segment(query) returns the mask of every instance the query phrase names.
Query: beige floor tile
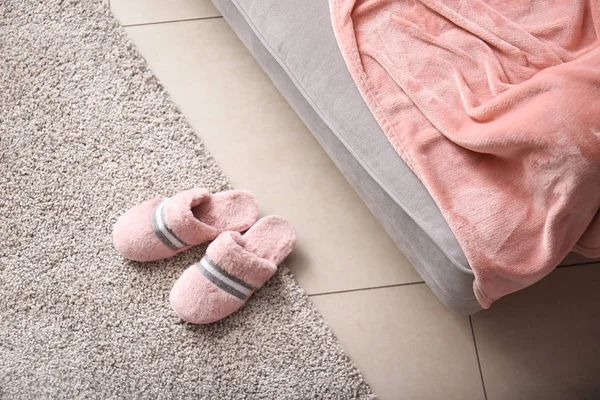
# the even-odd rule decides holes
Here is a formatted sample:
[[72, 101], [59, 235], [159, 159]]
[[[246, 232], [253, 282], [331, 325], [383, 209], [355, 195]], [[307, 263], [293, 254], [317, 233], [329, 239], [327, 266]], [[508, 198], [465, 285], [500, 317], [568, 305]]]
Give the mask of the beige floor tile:
[[206, 20], [132, 27], [126, 30], [153, 70], [188, 119], [235, 187], [251, 190], [260, 202], [263, 214], [279, 214], [289, 219], [298, 230], [298, 246], [287, 262], [301, 285], [311, 294], [417, 281], [421, 279], [300, 120], [223, 19]]
[[221, 16], [210, 0], [109, 0], [112, 12], [122, 25], [127, 25], [173, 21], [185, 19], [201, 18]]
[[532, 287], [502, 299], [489, 310], [473, 315], [473, 323], [488, 400], [505, 400], [600, 399], [600, 264], [559, 269]]
[[396, 399], [439, 399], [482, 400], [484, 397], [473, 340], [468, 318], [458, 317], [443, 306], [425, 284], [395, 287], [310, 297], [342, 344], [350, 358], [356, 363], [373, 389], [383, 400]]

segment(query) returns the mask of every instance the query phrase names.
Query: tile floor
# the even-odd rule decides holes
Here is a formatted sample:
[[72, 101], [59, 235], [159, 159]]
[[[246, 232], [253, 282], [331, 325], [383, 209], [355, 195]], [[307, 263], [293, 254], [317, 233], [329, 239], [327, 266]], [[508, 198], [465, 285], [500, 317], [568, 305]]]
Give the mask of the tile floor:
[[382, 399], [600, 399], [600, 264], [584, 264], [584, 259], [572, 258], [573, 268], [561, 268], [541, 283], [497, 303], [492, 309], [468, 318], [456, 317], [437, 300], [330, 160], [216, 10], [208, 0], [104, 0], [194, 128], [234, 186], [254, 191], [264, 214], [277, 213], [291, 220], [298, 229], [299, 244], [288, 264], [356, 364]]

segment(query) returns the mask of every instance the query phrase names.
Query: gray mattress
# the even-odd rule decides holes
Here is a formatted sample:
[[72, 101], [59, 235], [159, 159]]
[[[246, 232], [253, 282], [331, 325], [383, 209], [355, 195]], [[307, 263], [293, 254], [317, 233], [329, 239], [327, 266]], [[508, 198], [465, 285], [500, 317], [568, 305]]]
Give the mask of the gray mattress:
[[[292, 0], [212, 0], [219, 10], [358, 193], [382, 224], [399, 248], [407, 257], [440, 300], [458, 314], [467, 315], [481, 310], [472, 290], [473, 274], [461, 248], [440, 211], [423, 185], [395, 152], [364, 102], [347, 69], [333, 34], [327, 0], [309, 0], [300, 2]], [[578, 256], [571, 256], [565, 261], [573, 263], [582, 261]]]

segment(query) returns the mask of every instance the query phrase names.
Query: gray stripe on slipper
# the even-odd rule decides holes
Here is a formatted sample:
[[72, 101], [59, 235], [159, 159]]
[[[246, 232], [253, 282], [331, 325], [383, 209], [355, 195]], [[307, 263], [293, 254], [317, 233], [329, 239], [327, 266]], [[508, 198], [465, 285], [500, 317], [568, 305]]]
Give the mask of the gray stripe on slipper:
[[254, 291], [255, 289], [253, 286], [247, 283], [241, 279], [228, 273], [228, 272], [220, 267], [207, 255], [205, 255], [204, 258], [208, 264], [219, 273], [234, 282], [249, 290], [250, 291]]
[[173, 250], [177, 250], [187, 245], [184, 241], [177, 237], [175, 233], [167, 226], [165, 215], [164, 208], [169, 198], [165, 198], [156, 206], [152, 212], [151, 221], [153, 230], [157, 236], [162, 242]]
[[232, 276], [222, 269], [207, 256], [205, 256], [197, 265], [201, 273], [209, 280], [218, 287], [228, 293], [242, 300], [247, 299], [252, 294], [253, 288], [252, 286], [240, 280], [239, 278], [233, 277], [235, 280], [231, 279]]

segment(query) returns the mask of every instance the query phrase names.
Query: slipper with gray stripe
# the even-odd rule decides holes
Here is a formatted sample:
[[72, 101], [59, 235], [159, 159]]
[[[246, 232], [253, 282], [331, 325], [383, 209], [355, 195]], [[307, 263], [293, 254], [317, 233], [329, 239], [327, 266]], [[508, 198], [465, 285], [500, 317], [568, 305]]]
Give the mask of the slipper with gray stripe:
[[189, 267], [175, 283], [170, 295], [170, 301], [173, 309], [180, 318], [187, 322], [198, 324], [211, 323], [226, 317], [243, 306], [250, 296], [268, 280], [276, 272], [277, 267], [294, 248], [296, 239], [295, 230], [287, 220], [276, 216], [269, 216], [261, 219], [243, 235], [237, 232], [223, 232], [210, 244], [204, 257], [200, 262]]
[[113, 231], [113, 242], [118, 252], [126, 258], [137, 261], [152, 261], [170, 257], [193, 246], [212, 240], [225, 231], [244, 231], [254, 224], [258, 217], [258, 205], [254, 197], [247, 191], [232, 190], [213, 194], [204, 189], [196, 188], [180, 192], [170, 198], [154, 198], [132, 208], [117, 219]]

